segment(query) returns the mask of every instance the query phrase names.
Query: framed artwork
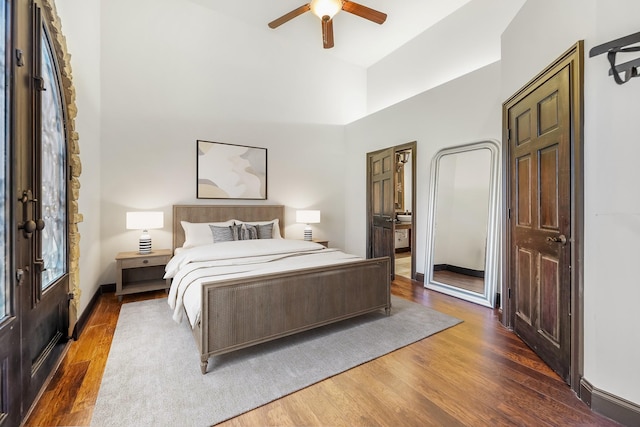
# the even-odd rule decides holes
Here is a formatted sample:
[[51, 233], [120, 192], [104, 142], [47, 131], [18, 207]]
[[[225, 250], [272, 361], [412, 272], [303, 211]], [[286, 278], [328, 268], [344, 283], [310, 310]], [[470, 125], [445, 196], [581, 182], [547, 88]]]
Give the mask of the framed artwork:
[[267, 149], [263, 148], [237, 145], [215, 142], [197, 140], [197, 199], [267, 199]]

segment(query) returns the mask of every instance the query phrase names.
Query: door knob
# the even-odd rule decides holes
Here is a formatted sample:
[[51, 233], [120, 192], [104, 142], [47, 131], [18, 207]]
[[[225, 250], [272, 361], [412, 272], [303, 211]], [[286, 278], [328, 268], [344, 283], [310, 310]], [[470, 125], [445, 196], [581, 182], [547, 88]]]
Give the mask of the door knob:
[[29, 236], [36, 230], [37, 226], [36, 222], [32, 220], [28, 220], [26, 221], [18, 224], [18, 229], [22, 229], [24, 231], [25, 235], [29, 235]]
[[566, 244], [567, 240], [565, 236], [562, 233], [561, 235], [553, 237], [547, 237], [547, 239], [545, 239], [549, 242], [560, 243], [563, 245]]
[[[24, 238], [30, 238], [34, 231], [41, 231], [45, 226], [44, 220], [40, 218], [36, 219], [29, 219], [30, 216], [35, 217], [38, 200], [32, 196], [32, 190], [25, 190], [18, 200], [23, 204], [23, 221], [18, 224], [18, 229], [23, 230]], [[29, 215], [29, 204], [32, 204], [32, 211], [33, 215]]]

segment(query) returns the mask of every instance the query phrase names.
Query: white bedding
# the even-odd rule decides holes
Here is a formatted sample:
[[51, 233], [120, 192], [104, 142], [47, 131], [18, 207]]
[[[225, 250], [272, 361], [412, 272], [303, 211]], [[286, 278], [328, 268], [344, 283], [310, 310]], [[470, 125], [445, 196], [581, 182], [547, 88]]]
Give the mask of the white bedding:
[[202, 284], [223, 280], [333, 264], [352, 261], [360, 258], [334, 249], [327, 249], [322, 245], [307, 241], [284, 239], [256, 239], [215, 243], [177, 251], [175, 256], [167, 263], [165, 278], [173, 278], [167, 302], [173, 310], [173, 320], [181, 323], [183, 308], [192, 327], [200, 321], [201, 289]]

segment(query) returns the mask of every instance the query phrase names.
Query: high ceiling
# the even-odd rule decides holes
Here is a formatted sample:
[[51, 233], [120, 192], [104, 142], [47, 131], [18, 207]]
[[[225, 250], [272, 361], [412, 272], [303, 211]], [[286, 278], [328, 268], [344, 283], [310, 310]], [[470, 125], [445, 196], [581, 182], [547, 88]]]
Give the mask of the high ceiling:
[[277, 18], [306, 3], [306, 0], [246, 0], [240, 1], [218, 0], [190, 0], [256, 29], [263, 28], [266, 37], [278, 38], [293, 49], [303, 49], [308, 53], [316, 52], [320, 55], [328, 55], [361, 67], [368, 67], [398, 48], [470, 1], [471, 0], [362, 0], [356, 2], [388, 14], [386, 23], [379, 25], [344, 11], [335, 16], [333, 25], [335, 42], [335, 48], [323, 50], [321, 24], [319, 19], [309, 11], [275, 29], [268, 28], [267, 24]]

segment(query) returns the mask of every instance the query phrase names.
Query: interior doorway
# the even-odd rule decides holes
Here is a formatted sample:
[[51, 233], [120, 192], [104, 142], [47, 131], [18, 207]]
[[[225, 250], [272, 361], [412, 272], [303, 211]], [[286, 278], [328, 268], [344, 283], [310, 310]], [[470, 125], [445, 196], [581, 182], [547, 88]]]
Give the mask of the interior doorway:
[[582, 130], [583, 44], [579, 42], [503, 105], [505, 185], [505, 238], [503, 295], [508, 295], [503, 304], [503, 322], [510, 327], [559, 375], [577, 392], [582, 370], [582, 321], [581, 262], [583, 226], [582, 148]]
[[414, 232], [416, 213], [416, 173], [417, 143], [413, 141], [408, 143], [379, 150], [375, 152], [367, 153], [367, 258], [389, 256], [392, 261], [391, 279], [397, 274], [410, 279], [415, 279]]

